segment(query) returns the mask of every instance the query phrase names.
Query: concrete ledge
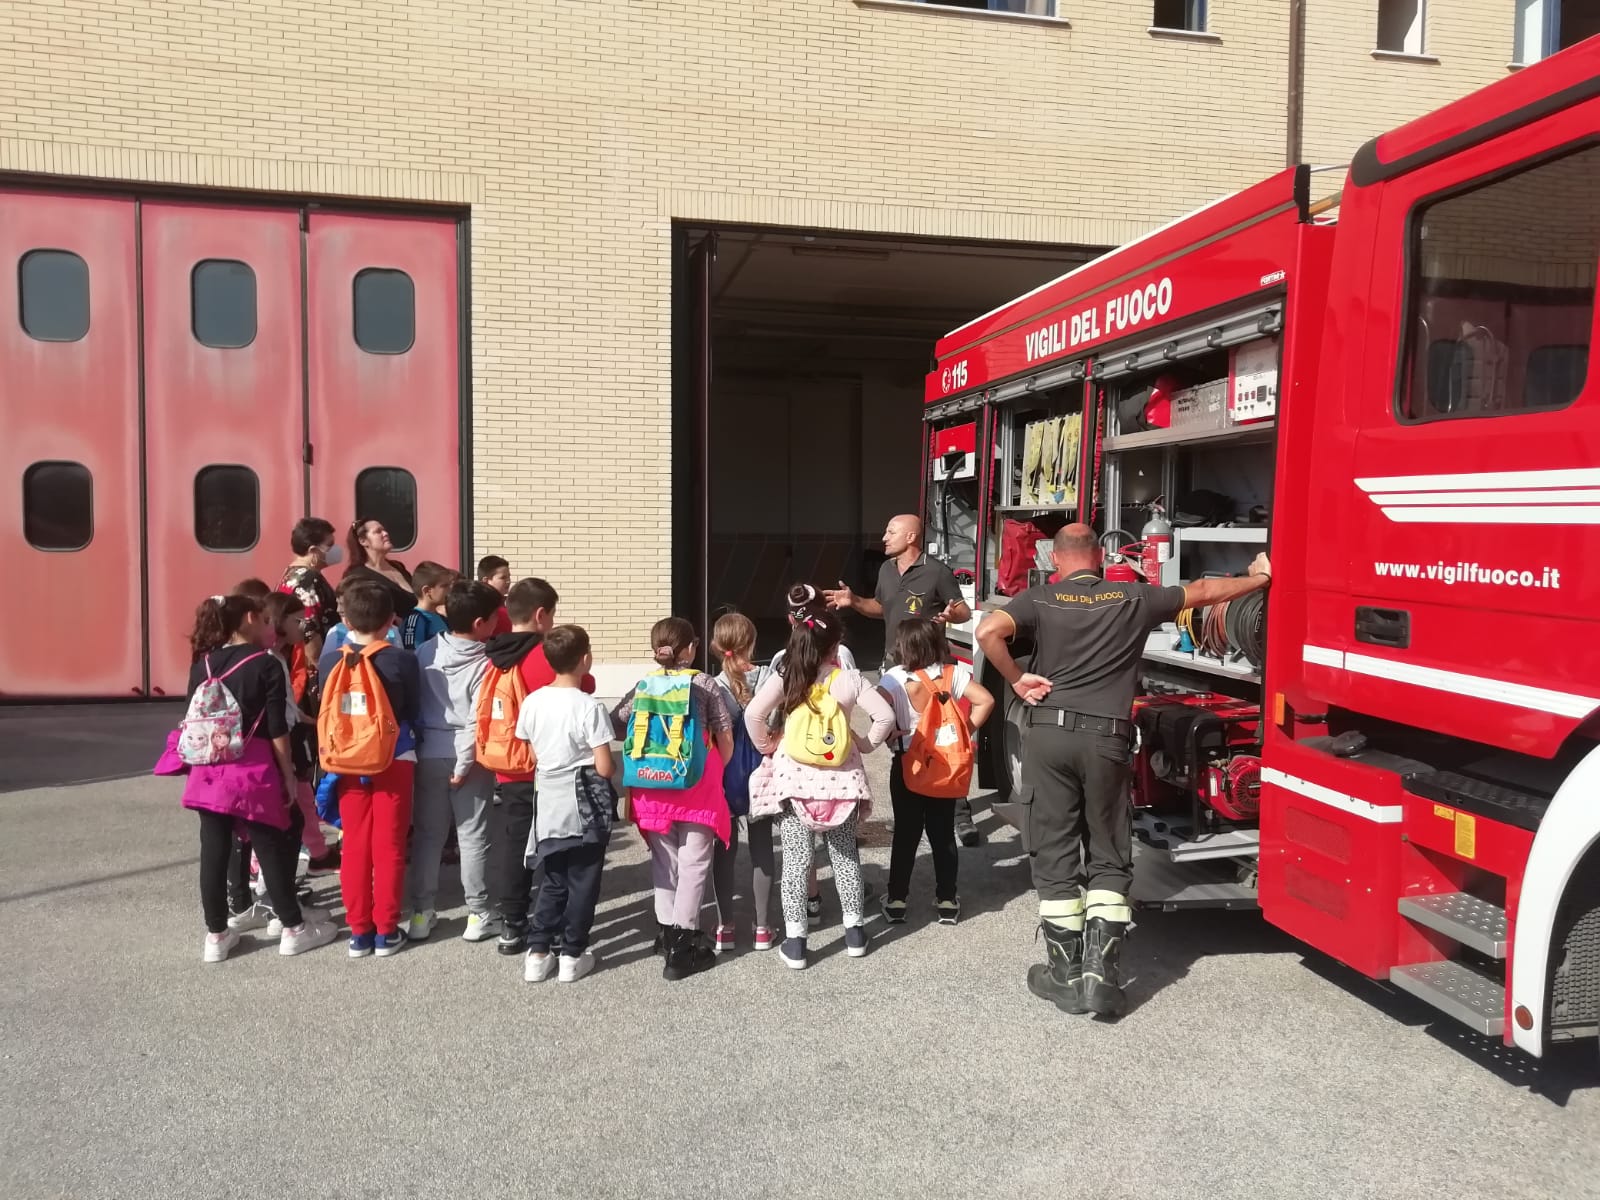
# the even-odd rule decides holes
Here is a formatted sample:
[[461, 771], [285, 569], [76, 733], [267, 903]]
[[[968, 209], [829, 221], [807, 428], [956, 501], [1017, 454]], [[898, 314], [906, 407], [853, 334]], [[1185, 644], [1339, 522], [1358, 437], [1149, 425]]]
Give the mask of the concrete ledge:
[[888, 10], [934, 12], [952, 16], [983, 20], [1017, 21], [1071, 28], [1069, 21], [1063, 17], [1001, 11], [973, 9], [941, 4], [936, 0], [924, 3], [913, 0], [853, 0], [858, 7]]

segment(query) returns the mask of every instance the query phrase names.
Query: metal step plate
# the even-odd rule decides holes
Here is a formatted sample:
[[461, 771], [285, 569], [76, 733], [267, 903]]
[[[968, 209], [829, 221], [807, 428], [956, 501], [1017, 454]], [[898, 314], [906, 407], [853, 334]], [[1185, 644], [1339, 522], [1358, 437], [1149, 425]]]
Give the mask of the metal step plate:
[[1134, 865], [1131, 901], [1135, 908], [1169, 911], [1194, 908], [1250, 909], [1258, 907], [1257, 891], [1253, 878], [1240, 879], [1253, 864], [1234, 861], [1206, 861], [1195, 863], [1175, 863], [1163, 854], [1135, 842], [1133, 850]]
[[1391, 982], [1479, 1033], [1486, 1035], [1504, 1035], [1504, 985], [1455, 960], [1399, 966], [1392, 968], [1390, 974]]
[[1258, 828], [1229, 826], [1195, 837], [1188, 821], [1175, 822], [1145, 810], [1136, 810], [1132, 826], [1136, 839], [1152, 849], [1163, 852], [1174, 862], [1186, 862], [1254, 856], [1259, 853], [1260, 833]]
[[1399, 913], [1418, 924], [1440, 932], [1471, 948], [1496, 959], [1505, 959], [1508, 945], [1507, 915], [1502, 907], [1462, 892], [1402, 897], [1398, 902]]

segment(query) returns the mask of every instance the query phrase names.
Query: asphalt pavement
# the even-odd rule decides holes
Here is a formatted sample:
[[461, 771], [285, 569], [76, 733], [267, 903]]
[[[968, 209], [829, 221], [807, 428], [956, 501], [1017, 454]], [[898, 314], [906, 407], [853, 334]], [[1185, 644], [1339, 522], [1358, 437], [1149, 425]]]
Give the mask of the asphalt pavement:
[[[1600, 1054], [1587, 1042], [1539, 1063], [1482, 1039], [1298, 945], [1249, 912], [1144, 914], [1129, 946], [1134, 1010], [1116, 1025], [1065, 1016], [1028, 995], [1023, 974], [1037, 955], [1033, 898], [1014, 833], [989, 821], [987, 845], [961, 852], [963, 920], [953, 928], [932, 923], [931, 863], [919, 859], [909, 923], [889, 930], [875, 917], [868, 957], [845, 957], [833, 894], [805, 973], [748, 949], [750, 910], [740, 900], [740, 951], [703, 976], [668, 985], [652, 957], [647, 855], [633, 830], [614, 842], [595, 934], [601, 969], [576, 985], [521, 983], [520, 962], [459, 939], [465, 916], [456, 879], [435, 938], [388, 960], [348, 960], [341, 942], [293, 960], [253, 937], [225, 965], [201, 965], [195, 818], [179, 808], [177, 783], [143, 775], [176, 711], [147, 707], [0, 711], [0, 1197], [513, 1197], [958, 1196], [1064, 1198], [1600, 1197]], [[868, 878], [882, 894], [887, 841], [876, 828], [864, 853]], [[336, 903], [335, 880], [316, 886]]]

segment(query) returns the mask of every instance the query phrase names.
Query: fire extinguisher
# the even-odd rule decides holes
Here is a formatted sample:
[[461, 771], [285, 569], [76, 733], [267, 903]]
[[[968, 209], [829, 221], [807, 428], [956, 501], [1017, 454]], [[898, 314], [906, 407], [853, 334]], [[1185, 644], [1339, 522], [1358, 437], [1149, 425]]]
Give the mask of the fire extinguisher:
[[1163, 506], [1157, 501], [1150, 505], [1151, 516], [1141, 530], [1143, 546], [1141, 558], [1141, 569], [1147, 583], [1155, 586], [1161, 583], [1161, 566], [1171, 559], [1173, 531], [1169, 522], [1165, 519]]
[[1119, 529], [1109, 531], [1101, 538], [1105, 550], [1102, 577], [1106, 582], [1138, 582], [1138, 573], [1128, 560], [1126, 552], [1132, 548], [1123, 544], [1130, 535]]

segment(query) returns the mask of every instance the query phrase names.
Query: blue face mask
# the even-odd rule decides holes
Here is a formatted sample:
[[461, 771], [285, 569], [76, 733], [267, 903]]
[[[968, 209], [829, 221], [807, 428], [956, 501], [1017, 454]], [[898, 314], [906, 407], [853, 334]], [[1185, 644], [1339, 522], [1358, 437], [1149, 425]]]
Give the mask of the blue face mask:
[[323, 551], [323, 557], [325, 564], [332, 566], [341, 563], [344, 558], [343, 548], [335, 543]]

